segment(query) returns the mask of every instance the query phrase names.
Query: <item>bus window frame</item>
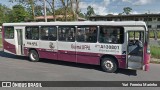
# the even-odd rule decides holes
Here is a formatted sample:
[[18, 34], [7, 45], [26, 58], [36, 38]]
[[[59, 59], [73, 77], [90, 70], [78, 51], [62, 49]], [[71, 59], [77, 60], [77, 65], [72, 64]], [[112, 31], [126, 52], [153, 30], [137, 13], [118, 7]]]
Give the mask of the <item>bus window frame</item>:
[[[76, 42], [81, 43], [97, 43], [98, 41], [98, 37], [99, 29], [99, 25], [77, 25], [76, 28]], [[97, 35], [96, 40], [96, 42], [89, 42], [85, 41], [81, 42], [77, 41], [77, 35], [78, 37], [77, 33], [78, 35], [78, 29], [79, 27], [83, 28], [84, 27], [88, 27], [86, 26], [91, 27], [96, 27], [97, 33], [96, 37]]]
[[[4, 39], [15, 39], [15, 35], [14, 26], [4, 26]], [[6, 32], [5, 28], [8, 27], [6, 28], [11, 27], [13, 28], [13, 38], [6, 38], [5, 32]]]
[[98, 43], [105, 44], [124, 44], [125, 42], [125, 28], [124, 27], [126, 26], [113, 26], [103, 25], [99, 25], [99, 35], [98, 36], [100, 36], [100, 29], [102, 26], [105, 27], [116, 27], [121, 29], [122, 27], [123, 31], [123, 42], [121, 43], [107, 43], [99, 42], [99, 37], [98, 38]]
[[[55, 24], [55, 26], [50, 25], [50, 26], [45, 25], [43, 26], [39, 26], [39, 40], [44, 41], [57, 41], [58, 39], [58, 28]], [[41, 39], [41, 28], [44, 27], [55, 27], [56, 29], [56, 40], [45, 40]]]
[[[28, 40], [40, 40], [40, 26], [25, 26], [25, 39]], [[28, 27], [38, 27], [38, 39], [27, 39], [26, 36], [26, 31]]]
[[[75, 25], [58, 25], [57, 28], [57, 41], [60, 42], [75, 42], [76, 40], [76, 29], [77, 29]], [[75, 33], [74, 41], [65, 41], [67, 40], [63, 41], [65, 40], [59, 40], [59, 26], [60, 28], [63, 27], [61, 28], [66, 27], [70, 27], [74, 28], [74, 35]]]
[[[129, 32], [135, 32], [133, 33], [138, 32], [143, 32], [143, 48], [145, 43], [145, 37], [146, 39], [145, 35], [145, 31], [141, 30], [136, 31], [134, 30], [129, 30], [128, 32], [127, 30], [128, 36], [129, 38]], [[135, 37], [134, 35], [134, 39], [135, 41]], [[139, 38], [138, 37], [138, 39], [139, 39]]]

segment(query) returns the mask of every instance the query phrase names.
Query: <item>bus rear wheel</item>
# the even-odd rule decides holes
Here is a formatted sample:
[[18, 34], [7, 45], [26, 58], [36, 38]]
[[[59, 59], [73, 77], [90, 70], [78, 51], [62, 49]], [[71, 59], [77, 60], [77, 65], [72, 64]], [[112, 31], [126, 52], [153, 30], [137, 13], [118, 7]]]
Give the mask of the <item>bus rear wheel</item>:
[[39, 61], [39, 56], [37, 52], [38, 51], [32, 50], [30, 50], [29, 55], [30, 61], [35, 62]]
[[106, 57], [102, 59], [101, 63], [101, 67], [103, 70], [104, 71], [110, 73], [112, 73], [116, 71], [117, 69], [117, 64], [114, 58]]

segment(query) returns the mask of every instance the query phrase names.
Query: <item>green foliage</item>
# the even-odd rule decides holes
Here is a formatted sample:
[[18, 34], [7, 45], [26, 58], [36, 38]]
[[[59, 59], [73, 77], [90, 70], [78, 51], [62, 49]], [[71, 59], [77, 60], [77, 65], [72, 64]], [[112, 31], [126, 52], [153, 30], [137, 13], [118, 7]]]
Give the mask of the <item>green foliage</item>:
[[155, 33], [157, 34], [157, 38], [159, 38], [160, 40], [160, 31], [156, 31], [156, 32], [153, 30], [151, 31], [150, 32], [150, 38], [155, 38]]
[[132, 10], [132, 8], [130, 7], [124, 7], [123, 9], [125, 14], [128, 15], [129, 15]]
[[[64, 15], [65, 13], [65, 8], [58, 8], [55, 12], [56, 15]], [[72, 14], [72, 12], [71, 8], [67, 8], [67, 14], [70, 15]]]
[[15, 5], [13, 6], [12, 15], [13, 19], [11, 20], [14, 22], [21, 22], [25, 21], [25, 19], [28, 15], [27, 11], [25, 9], [22, 5]]
[[33, 22], [35, 15], [35, 3], [39, 0], [8, 0], [11, 2], [16, 2], [21, 5], [23, 5], [24, 8], [28, 10], [29, 16], [30, 14], [29, 19], [31, 19]]
[[[11, 10], [9, 7], [0, 4], [0, 24], [8, 22], [17, 22], [30, 21], [34, 21], [36, 16], [43, 16], [44, 14], [43, 0], [8, 0], [8, 1], [13, 3], [13, 2], [18, 4], [14, 6], [13, 6]], [[70, 21], [77, 20], [77, 17], [81, 17], [83, 18], [86, 16], [82, 13], [81, 13], [79, 9], [78, 9], [79, 0], [50, 0], [46, 0], [46, 3], [48, 3], [46, 8], [47, 10], [47, 15], [65, 15], [63, 16], [65, 17], [56, 19], [58, 20], [67, 21], [65, 20]], [[93, 9], [92, 6], [89, 13], [88, 11], [88, 16], [94, 14], [94, 10], [91, 9]], [[78, 6], [77, 7], [77, 8], [71, 9], [73, 8], [73, 4]], [[58, 6], [54, 4], [60, 3], [59, 6]], [[67, 18], [65, 18], [66, 16]]]
[[[56, 10], [55, 11], [55, 15], [63, 15], [63, 17], [62, 18], [58, 18], [57, 21], [65, 21], [65, 15], [64, 17], [65, 12], [65, 8], [60, 8]], [[67, 8], [67, 21], [73, 21], [74, 19], [72, 15], [72, 9], [71, 8]]]
[[95, 15], [94, 8], [90, 6], [88, 6], [87, 9], [86, 18], [88, 19], [90, 16]]
[[82, 13], [80, 12], [78, 13], [79, 17], [85, 18], [85, 15]]
[[35, 8], [35, 16], [42, 16], [43, 14], [43, 7], [40, 5], [36, 5]]
[[0, 4], [0, 26], [2, 23], [9, 22], [10, 21], [11, 9], [10, 10], [7, 6]]
[[160, 47], [152, 46], [151, 47], [151, 56], [154, 58], [160, 59]]
[[[135, 32], [135, 38], [138, 38], [139, 36], [139, 32]], [[134, 32], [130, 32], [129, 35], [130, 37], [134, 37]]]

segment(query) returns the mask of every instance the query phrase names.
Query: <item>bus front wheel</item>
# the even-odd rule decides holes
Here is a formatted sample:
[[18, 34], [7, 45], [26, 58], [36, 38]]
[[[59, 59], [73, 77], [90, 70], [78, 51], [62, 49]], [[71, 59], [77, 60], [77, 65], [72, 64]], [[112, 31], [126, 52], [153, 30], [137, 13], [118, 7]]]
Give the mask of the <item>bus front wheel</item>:
[[32, 62], [36, 62], [39, 61], [39, 56], [37, 52], [38, 51], [32, 50], [30, 50], [29, 55], [29, 57]]
[[117, 69], [117, 64], [114, 58], [106, 57], [102, 59], [101, 63], [101, 67], [103, 70], [104, 71], [110, 73], [112, 73], [116, 71]]

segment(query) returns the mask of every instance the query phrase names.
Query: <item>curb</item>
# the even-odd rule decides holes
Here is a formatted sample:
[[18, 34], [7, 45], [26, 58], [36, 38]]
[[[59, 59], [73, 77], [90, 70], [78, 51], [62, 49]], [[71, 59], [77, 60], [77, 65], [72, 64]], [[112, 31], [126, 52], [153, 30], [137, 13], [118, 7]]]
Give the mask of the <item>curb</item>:
[[150, 63], [155, 63], [160, 64], [160, 59], [152, 58], [151, 59]]

